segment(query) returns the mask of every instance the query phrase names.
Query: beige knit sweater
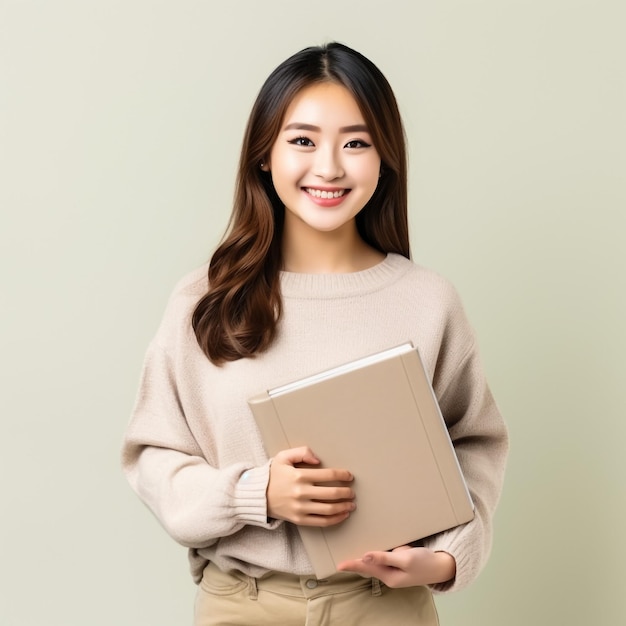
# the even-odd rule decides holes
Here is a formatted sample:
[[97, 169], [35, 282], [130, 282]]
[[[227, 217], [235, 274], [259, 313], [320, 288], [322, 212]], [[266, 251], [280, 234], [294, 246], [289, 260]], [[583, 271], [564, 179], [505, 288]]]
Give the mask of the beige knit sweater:
[[455, 290], [444, 279], [400, 256], [390, 253], [383, 262], [365, 271], [346, 274], [305, 275], [285, 272], [280, 275], [284, 307], [277, 340], [265, 354], [215, 367], [199, 349], [189, 319], [198, 299], [207, 291], [207, 267], [202, 267], [181, 281], [173, 293], [159, 329], [148, 349], [136, 405], [123, 443], [123, 465], [130, 484], [174, 539], [188, 548], [193, 578], [197, 583], [208, 560], [226, 570], [234, 568], [256, 577], [270, 569], [305, 575], [313, 572], [295, 527], [286, 522], [267, 520], [266, 503], [269, 463], [246, 399], [264, 390], [410, 340], [418, 347], [429, 373], [476, 507], [476, 516], [472, 522], [423, 541], [427, 547], [448, 552], [456, 558], [457, 572], [454, 582], [432, 587], [437, 592], [463, 588], [477, 577], [488, 556], [492, 539], [492, 518], [501, 489], [508, 446], [507, 431], [485, 381], [473, 334]]

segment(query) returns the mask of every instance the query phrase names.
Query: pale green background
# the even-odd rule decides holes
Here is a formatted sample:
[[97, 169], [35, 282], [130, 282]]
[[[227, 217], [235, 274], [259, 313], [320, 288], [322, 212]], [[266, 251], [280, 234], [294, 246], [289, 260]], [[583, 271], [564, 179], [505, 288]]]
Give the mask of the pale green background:
[[626, 151], [625, 6], [620, 0], [349, 1], [172, 1], [0, 0], [0, 150], [2, 358], [0, 461], [0, 625], [9, 626], [168, 626], [189, 624], [195, 588], [188, 577], [185, 550], [170, 540], [126, 485], [118, 466], [119, 446], [135, 394], [142, 357], [176, 279], [208, 258], [227, 221], [243, 126], [258, 88], [276, 64], [306, 45], [339, 39], [370, 56], [389, 78], [399, 99], [411, 146], [410, 212], [415, 260], [445, 273], [458, 287], [478, 333], [488, 374], [512, 435], [512, 450], [491, 562], [477, 583], [467, 591], [437, 600], [443, 626], [618, 626], [625, 623], [626, 492], [624, 375]]

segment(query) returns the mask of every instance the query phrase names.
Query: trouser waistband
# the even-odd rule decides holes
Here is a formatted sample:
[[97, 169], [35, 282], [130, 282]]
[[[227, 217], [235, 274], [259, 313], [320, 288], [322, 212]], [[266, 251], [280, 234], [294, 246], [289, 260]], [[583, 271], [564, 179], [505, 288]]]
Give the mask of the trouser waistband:
[[346, 573], [338, 573], [325, 579], [318, 579], [312, 575], [301, 576], [279, 572], [271, 572], [259, 578], [255, 578], [238, 571], [223, 572], [213, 563], [208, 564], [204, 575], [225, 576], [247, 582], [249, 599], [256, 600], [260, 589], [283, 595], [311, 599], [317, 597], [371, 588], [371, 594], [376, 597], [381, 595], [381, 582], [374, 578], [364, 578], [356, 574]]

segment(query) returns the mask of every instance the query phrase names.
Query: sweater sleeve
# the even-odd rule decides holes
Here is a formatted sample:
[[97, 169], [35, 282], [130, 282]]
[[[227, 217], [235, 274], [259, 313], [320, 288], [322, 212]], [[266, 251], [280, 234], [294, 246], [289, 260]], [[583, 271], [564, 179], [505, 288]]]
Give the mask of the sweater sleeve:
[[492, 544], [492, 520], [502, 487], [508, 447], [508, 435], [506, 427], [486, 382], [476, 346], [473, 340], [453, 372], [439, 395], [439, 403], [475, 506], [475, 518], [468, 523], [425, 539], [423, 545], [435, 551], [445, 551], [456, 559], [456, 577], [447, 583], [431, 585], [431, 589], [436, 593], [460, 590], [475, 580], [487, 561]]
[[266, 506], [266, 490], [269, 478], [269, 462], [259, 467], [251, 467], [244, 463], [237, 463], [218, 469], [207, 460], [187, 423], [178, 392], [172, 360], [164, 348], [153, 342], [147, 352], [137, 399], [130, 423], [125, 434], [122, 451], [122, 467], [131, 486], [172, 537], [184, 546], [198, 549], [213, 545], [219, 538], [234, 534], [247, 524], [270, 528], [279, 524], [276, 520], [268, 524]]

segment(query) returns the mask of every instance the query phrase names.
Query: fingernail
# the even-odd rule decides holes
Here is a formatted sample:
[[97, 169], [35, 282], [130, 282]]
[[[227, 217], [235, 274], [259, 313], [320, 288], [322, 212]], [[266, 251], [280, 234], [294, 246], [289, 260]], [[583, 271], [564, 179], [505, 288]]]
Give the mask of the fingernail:
[[372, 562], [373, 558], [371, 555], [365, 555], [362, 560], [364, 563], [368, 563]]

